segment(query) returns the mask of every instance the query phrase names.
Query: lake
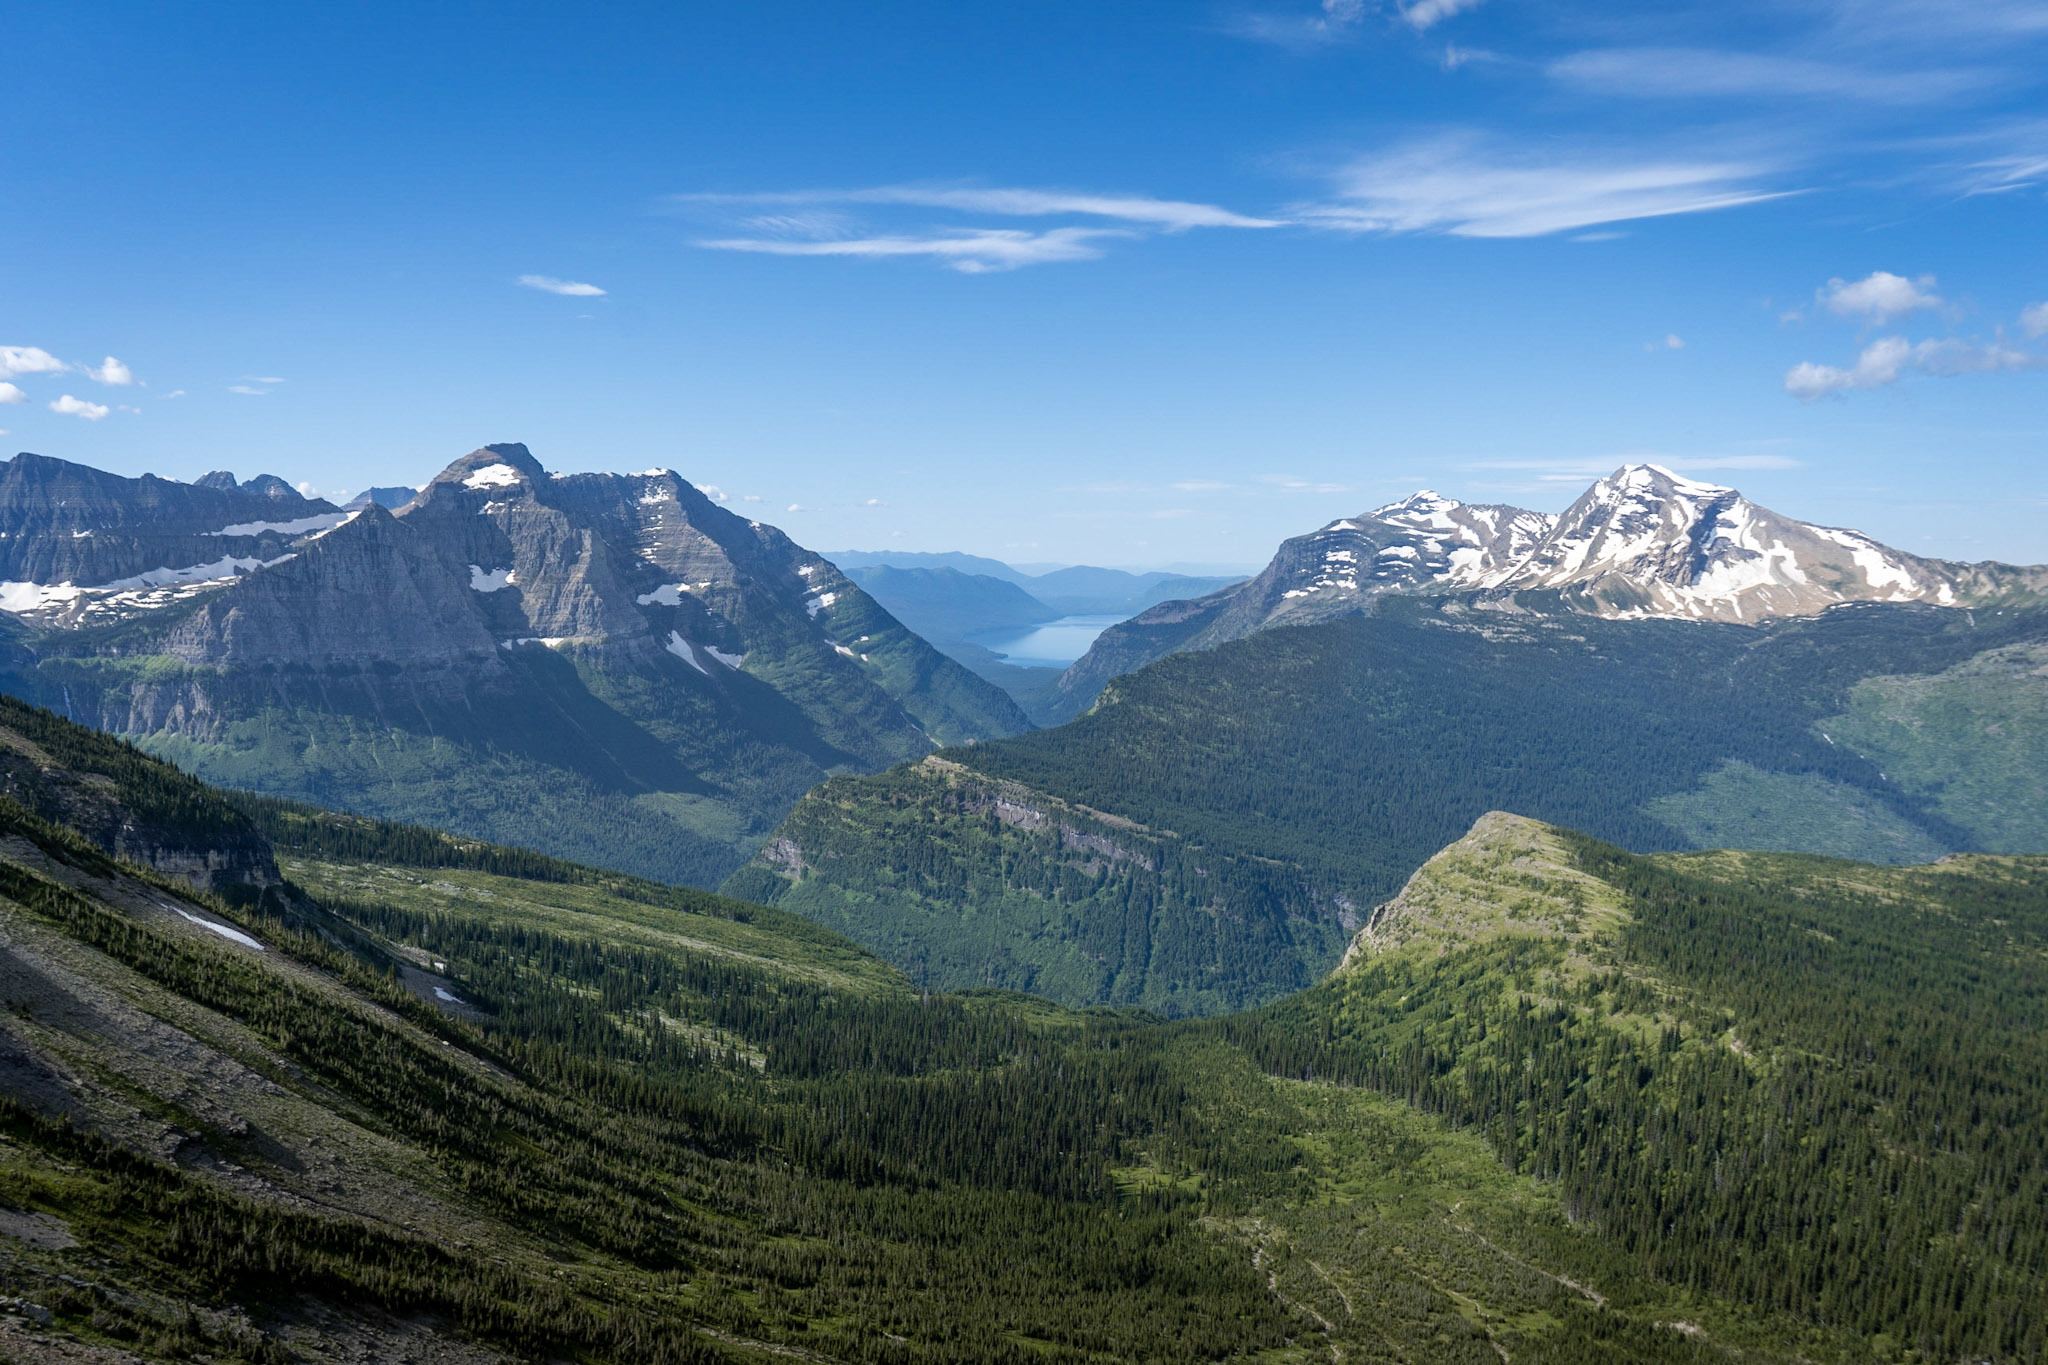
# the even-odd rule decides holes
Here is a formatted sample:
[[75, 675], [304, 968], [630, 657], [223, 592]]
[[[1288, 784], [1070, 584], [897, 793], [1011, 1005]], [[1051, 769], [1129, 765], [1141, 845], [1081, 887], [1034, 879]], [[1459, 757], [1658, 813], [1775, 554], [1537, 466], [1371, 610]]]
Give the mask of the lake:
[[1018, 666], [1063, 668], [1080, 658], [1103, 630], [1127, 618], [1119, 615], [1076, 615], [1057, 619], [1020, 632], [1006, 632], [976, 637], [975, 643], [1004, 657], [1005, 661]]

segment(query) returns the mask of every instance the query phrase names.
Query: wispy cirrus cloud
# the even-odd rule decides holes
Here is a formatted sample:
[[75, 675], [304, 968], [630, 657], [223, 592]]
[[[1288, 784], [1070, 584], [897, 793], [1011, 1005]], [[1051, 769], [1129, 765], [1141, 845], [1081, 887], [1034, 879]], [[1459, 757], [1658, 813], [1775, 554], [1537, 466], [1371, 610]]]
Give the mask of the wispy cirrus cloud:
[[[1175, 232], [1199, 227], [1266, 228], [1282, 226], [1283, 221], [1242, 214], [1211, 204], [1127, 194], [1109, 194], [1027, 188], [988, 188], [929, 185], [896, 185], [863, 188], [798, 190], [760, 193], [694, 193], [669, 196], [669, 203], [683, 205], [808, 208], [831, 205], [907, 206], [1016, 217], [1076, 216], [1109, 219], [1128, 224]], [[812, 230], [821, 225], [817, 220], [794, 217], [783, 221], [796, 230]]]
[[934, 258], [961, 273], [977, 274], [1011, 270], [1031, 265], [1099, 259], [1103, 255], [1102, 242], [1136, 235], [1125, 230], [1062, 228], [1041, 232], [1013, 229], [973, 229], [929, 234], [808, 240], [764, 238], [701, 239], [697, 245], [709, 249], [795, 257]]
[[1965, 3], [1930, 3], [1926, 0], [1823, 0], [1820, 6], [1837, 33], [1861, 42], [1937, 42], [1949, 44], [1979, 41], [2001, 42], [2015, 38], [2048, 37], [2048, 5], [2038, 0], [1969, 0]]
[[1293, 49], [1310, 49], [1350, 40], [1357, 34], [1366, 16], [1365, 0], [1324, 0], [1318, 10], [1249, 10], [1232, 16], [1224, 25], [1223, 31], [1237, 37]]
[[1841, 99], [1890, 104], [1916, 104], [1945, 100], [1983, 89], [1994, 77], [1983, 69], [1944, 67], [1883, 69], [1796, 55], [1683, 47], [1616, 47], [1575, 52], [1551, 61], [1544, 69], [1553, 80], [1592, 92], [1646, 98]]
[[1484, 0], [1395, 0], [1391, 3], [1369, 3], [1365, 0], [1324, 0], [1318, 9], [1254, 9], [1234, 15], [1223, 30], [1235, 36], [1288, 48], [1307, 49], [1351, 41], [1365, 31], [1371, 19], [1391, 20], [1419, 33], [1464, 12], [1477, 8]]
[[1330, 495], [1356, 491], [1352, 485], [1307, 479], [1291, 475], [1264, 475], [1257, 480], [1284, 493]]
[[1484, 0], [1408, 0], [1398, 6], [1401, 19], [1413, 29], [1425, 30], [1457, 15], [1477, 8]]
[[[932, 185], [893, 185], [876, 187], [740, 193], [694, 193], [669, 196], [670, 206], [696, 212], [751, 210], [737, 221], [740, 234], [702, 237], [695, 244], [706, 249], [795, 257], [927, 258], [965, 274], [993, 273], [1041, 264], [1096, 260], [1111, 242], [1200, 229], [1256, 229], [1282, 226], [1282, 220], [1250, 216], [1211, 204], [1146, 196], [1029, 188]], [[925, 222], [869, 224], [849, 211], [920, 209], [960, 215], [1087, 220], [1038, 228], [1012, 228]]]
[[606, 296], [608, 291], [595, 284], [538, 274], [525, 274], [518, 277], [515, 282], [519, 286], [560, 296], [585, 298]]
[[1424, 138], [1354, 158], [1331, 175], [1332, 197], [1297, 207], [1304, 222], [1334, 230], [1367, 234], [1433, 233], [1482, 238], [1534, 237], [1633, 220], [1720, 210], [1782, 198], [1797, 191], [1770, 187], [1775, 168], [1761, 160], [1700, 160], [1627, 151], [1556, 151], [1458, 131]]

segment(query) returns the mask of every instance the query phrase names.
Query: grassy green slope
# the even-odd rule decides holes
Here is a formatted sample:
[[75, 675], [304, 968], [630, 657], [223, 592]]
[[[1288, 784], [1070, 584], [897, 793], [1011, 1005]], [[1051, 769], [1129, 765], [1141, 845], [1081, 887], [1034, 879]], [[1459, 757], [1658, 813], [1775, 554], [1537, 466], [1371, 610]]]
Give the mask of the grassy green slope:
[[644, 1361], [784, 1357], [847, 1361], [1330, 1360], [1790, 1361], [1867, 1359], [1871, 1343], [1789, 1309], [1761, 1310], [1650, 1270], [1611, 1235], [1571, 1223], [1570, 1186], [1503, 1169], [1476, 1134], [1333, 1078], [1278, 1079], [1255, 1062], [1294, 1034], [1271, 1015], [1253, 1036], [1061, 1009], [1007, 995], [927, 996], [837, 936], [788, 914], [438, 834], [256, 801], [248, 806], [298, 886], [237, 910], [107, 856], [17, 807], [0, 807], [0, 1051], [10, 1083], [0, 1109], [0, 1293], [34, 1309], [0, 1316], [0, 1353], [42, 1358], [93, 1348], [99, 1360], [443, 1357]]
[[2037, 646], [2048, 617], [1913, 610], [1850, 610], [1761, 630], [1677, 622], [1546, 619], [1391, 601], [1377, 615], [1266, 633], [1199, 654], [1175, 656], [1117, 682], [1094, 712], [1062, 728], [947, 752], [945, 762], [826, 783], [797, 806], [759, 858], [727, 886], [821, 919], [939, 985], [999, 984], [1042, 991], [1073, 1004], [1104, 1000], [1187, 1014], [1243, 1006], [1310, 984], [1334, 961], [1364, 912], [1488, 808], [1520, 809], [1637, 849], [1752, 845], [1912, 862], [1964, 847], [2011, 847], [1996, 821], [2036, 821], [2038, 773], [2018, 760], [1976, 761], [2026, 706], [1951, 690], [1951, 728], [1985, 736], [1975, 749], [1933, 738], [1917, 752], [1961, 754], [1940, 771], [1978, 781], [1972, 801], [1939, 800], [1829, 722], [1870, 675], [1953, 670], [1987, 651]]
[[1401, 1097], [1483, 1135], [1510, 1169], [1542, 1178], [1569, 1211], [1655, 1278], [1785, 1309], [1864, 1336], [1876, 1357], [2037, 1359], [2048, 1346], [2048, 1228], [2037, 1215], [2048, 1190], [2041, 1138], [2047, 1118], [2048, 860], [1977, 857], [1898, 869], [1754, 852], [1640, 857], [1517, 817], [1489, 816], [1467, 840], [1432, 859], [1369, 926], [1336, 978], [1266, 1011], [1201, 1027], [1250, 1051], [1278, 1074], [1350, 1081]]
[[2048, 644], [2022, 644], [1987, 651], [1933, 676], [1889, 675], [1864, 679], [1851, 692], [1844, 713], [1821, 722], [1825, 733], [1873, 757], [1897, 784], [1923, 798], [1949, 819], [1972, 830], [1985, 850], [2016, 852], [2048, 850]]

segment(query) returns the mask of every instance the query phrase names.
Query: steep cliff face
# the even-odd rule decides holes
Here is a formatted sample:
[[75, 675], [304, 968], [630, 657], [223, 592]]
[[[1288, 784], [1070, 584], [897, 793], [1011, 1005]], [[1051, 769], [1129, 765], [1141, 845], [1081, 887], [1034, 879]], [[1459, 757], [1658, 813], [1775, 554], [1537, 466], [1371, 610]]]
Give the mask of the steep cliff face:
[[186, 663], [225, 669], [247, 666], [358, 670], [393, 664], [414, 668], [464, 666], [489, 670], [498, 665], [496, 642], [459, 575], [462, 566], [448, 558], [435, 542], [373, 504], [333, 529], [308, 540], [292, 559], [246, 578], [228, 591], [208, 596], [163, 632], [161, 652]]
[[282, 882], [269, 844], [243, 816], [193, 779], [153, 761], [123, 743], [7, 697], [0, 697], [0, 795], [50, 823], [68, 826], [108, 854], [143, 865], [205, 891], [226, 895], [259, 892]]
[[[442, 826], [667, 878], [713, 881], [738, 864], [802, 791], [833, 771], [874, 769], [954, 744], [1029, 728], [1012, 701], [904, 628], [830, 564], [769, 526], [731, 514], [674, 473], [551, 475], [524, 446], [500, 443], [455, 460], [395, 514], [379, 502], [254, 529], [261, 555], [218, 576], [141, 589], [22, 584], [13, 647], [0, 652], [5, 685], [77, 719], [129, 736], [217, 781]], [[209, 476], [212, 485], [172, 485], [187, 499], [283, 500], [288, 492]], [[21, 536], [46, 542], [59, 496], [19, 523]]]
[[288, 553], [293, 538], [338, 523], [344, 514], [328, 502], [306, 498], [272, 475], [240, 483], [221, 472], [190, 485], [149, 475], [132, 478], [25, 452], [0, 465], [0, 608], [73, 620], [84, 604], [117, 592], [229, 579]]

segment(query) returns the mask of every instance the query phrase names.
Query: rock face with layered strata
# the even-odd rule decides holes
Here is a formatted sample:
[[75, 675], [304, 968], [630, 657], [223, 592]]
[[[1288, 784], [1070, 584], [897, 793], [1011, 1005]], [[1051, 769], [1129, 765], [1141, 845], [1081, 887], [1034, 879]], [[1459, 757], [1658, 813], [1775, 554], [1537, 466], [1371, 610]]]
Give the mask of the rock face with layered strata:
[[[223, 578], [120, 599], [119, 630], [81, 630], [114, 599], [88, 591], [70, 609], [22, 612], [12, 687], [79, 720], [141, 739], [219, 780], [405, 818], [661, 875], [711, 881], [739, 863], [802, 791], [832, 771], [875, 769], [952, 744], [1029, 728], [1010, 698], [935, 651], [829, 564], [773, 527], [732, 514], [672, 471], [552, 475], [520, 444], [488, 445], [452, 463], [395, 514], [375, 499], [305, 527], [258, 530], [267, 558]], [[192, 499], [255, 496], [249, 489], [174, 485]], [[46, 525], [22, 518], [22, 534], [47, 537]]]

